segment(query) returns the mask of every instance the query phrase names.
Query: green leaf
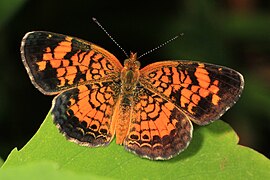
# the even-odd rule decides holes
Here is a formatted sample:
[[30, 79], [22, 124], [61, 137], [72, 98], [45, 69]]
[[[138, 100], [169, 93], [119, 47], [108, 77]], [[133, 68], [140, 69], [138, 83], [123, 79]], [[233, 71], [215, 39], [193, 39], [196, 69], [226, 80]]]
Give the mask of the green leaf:
[[83, 174], [75, 173], [71, 171], [63, 170], [59, 170], [59, 167], [57, 163], [42, 161], [40, 162], [34, 162], [21, 166], [16, 166], [4, 169], [0, 169], [0, 179], [6, 179], [4, 180], [10, 179], [37, 180], [35, 179], [42, 180], [55, 179], [59, 180], [60, 179], [71, 180], [78, 179], [82, 180], [97, 179], [105, 179], [100, 177], [87, 174]]
[[186, 150], [176, 157], [168, 161], [152, 161], [140, 158], [124, 150], [123, 146], [117, 145], [113, 142], [107, 147], [91, 148], [83, 147], [68, 141], [60, 134], [53, 123], [50, 114], [46, 119], [36, 134], [25, 146], [21, 151], [14, 149], [9, 156], [2, 168], [7, 170], [12, 167], [17, 166], [24, 165], [31, 162], [48, 161], [56, 163], [59, 170], [71, 171], [78, 174], [87, 173], [93, 176], [101, 176], [111, 178], [118, 178], [125, 179], [129, 178], [140, 179], [178, 179], [183, 178], [200, 179], [209, 178], [214, 179], [218, 178], [227, 179], [238, 179], [242, 178], [263, 179], [270, 179], [270, 161], [264, 156], [249, 148], [238, 145], [238, 138], [229, 125], [221, 121], [217, 121], [205, 127], [195, 127], [192, 142]]

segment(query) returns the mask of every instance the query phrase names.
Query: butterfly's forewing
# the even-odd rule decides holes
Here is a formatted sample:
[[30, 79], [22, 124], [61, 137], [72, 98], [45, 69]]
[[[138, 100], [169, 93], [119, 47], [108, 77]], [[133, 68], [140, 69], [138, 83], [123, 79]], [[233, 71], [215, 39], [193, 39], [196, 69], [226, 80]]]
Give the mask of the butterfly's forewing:
[[150, 88], [154, 91], [167, 98], [185, 113], [186, 113], [191, 120], [200, 125], [204, 125], [217, 119], [237, 101], [243, 89], [244, 83], [243, 76], [236, 71], [226, 67], [211, 64], [188, 61], [164, 61], [151, 64], [142, 69], [140, 79], [141, 83]]
[[101, 81], [109, 77], [115, 76], [115, 77], [119, 76], [122, 66], [115, 56], [102, 48], [92, 43], [76, 38], [64, 35], [42, 31], [33, 31], [35, 32], [30, 32], [25, 35], [22, 41], [21, 50], [21, 54], [23, 62], [32, 81], [36, 88], [45, 94], [55, 94], [63, 90], [77, 86], [79, 84], [95, 82], [101, 80]]

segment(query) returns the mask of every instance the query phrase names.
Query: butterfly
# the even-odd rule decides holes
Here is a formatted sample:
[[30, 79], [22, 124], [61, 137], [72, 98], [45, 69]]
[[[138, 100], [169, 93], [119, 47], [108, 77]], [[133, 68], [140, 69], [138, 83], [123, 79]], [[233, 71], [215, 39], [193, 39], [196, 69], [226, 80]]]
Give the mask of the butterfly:
[[45, 95], [58, 95], [53, 99], [51, 113], [54, 122], [67, 139], [81, 145], [90, 147], [107, 146], [116, 135], [116, 143], [124, 146], [126, 150], [134, 153], [141, 157], [153, 160], [166, 160], [174, 157], [187, 148], [192, 138], [193, 127], [192, 122], [199, 125], [205, 125], [221, 117], [239, 98], [244, 86], [243, 76], [235, 70], [222, 66], [194, 61], [172, 60], [157, 62], [141, 68], [136, 53], [131, 53], [129, 58], [124, 61], [124, 65], [111, 53], [99, 46], [78, 38], [45, 31], [33, 31], [26, 34], [23, 38], [21, 45], [21, 55], [23, 63], [34, 86]]

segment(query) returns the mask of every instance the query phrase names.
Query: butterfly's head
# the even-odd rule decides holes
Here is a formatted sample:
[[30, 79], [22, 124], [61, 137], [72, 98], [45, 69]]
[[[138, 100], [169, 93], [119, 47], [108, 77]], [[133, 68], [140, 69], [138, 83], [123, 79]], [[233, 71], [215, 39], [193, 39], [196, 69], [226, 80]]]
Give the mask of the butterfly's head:
[[139, 70], [140, 66], [140, 63], [137, 59], [137, 53], [132, 53], [131, 51], [130, 58], [126, 59], [124, 62], [124, 67], [125, 69], [134, 71]]

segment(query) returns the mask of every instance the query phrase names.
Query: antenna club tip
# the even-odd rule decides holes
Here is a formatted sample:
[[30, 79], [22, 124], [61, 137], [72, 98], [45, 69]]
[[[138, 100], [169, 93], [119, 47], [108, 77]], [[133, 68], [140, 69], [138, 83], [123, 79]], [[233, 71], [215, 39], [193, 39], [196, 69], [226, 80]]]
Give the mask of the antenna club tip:
[[180, 33], [180, 36], [184, 36], [184, 33]]

